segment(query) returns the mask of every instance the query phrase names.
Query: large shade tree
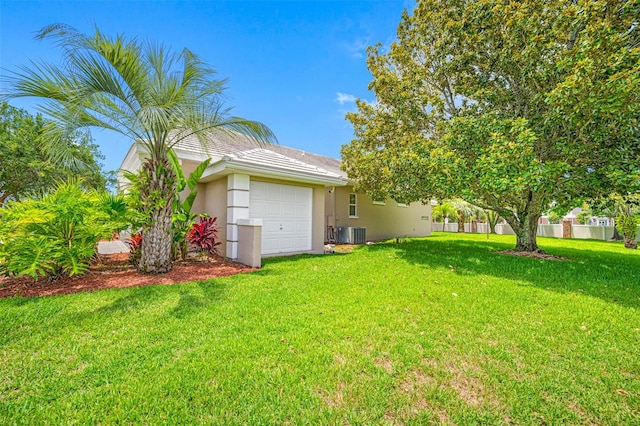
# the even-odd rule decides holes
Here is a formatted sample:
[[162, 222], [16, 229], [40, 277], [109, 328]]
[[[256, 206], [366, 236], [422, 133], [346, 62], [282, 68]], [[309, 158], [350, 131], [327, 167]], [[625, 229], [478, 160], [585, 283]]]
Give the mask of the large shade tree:
[[9, 78], [11, 90], [8, 97], [37, 97], [44, 101], [40, 109], [51, 119], [51, 124], [45, 127], [42, 140], [59, 161], [68, 161], [70, 157], [61, 142], [70, 132], [86, 128], [102, 128], [121, 133], [145, 148], [149, 155], [141, 167], [140, 178], [144, 183], [141, 195], [143, 207], [149, 220], [143, 233], [140, 267], [142, 272], [161, 273], [171, 269], [172, 251], [171, 221], [176, 179], [167, 157], [168, 151], [184, 138], [194, 135], [205, 144], [211, 131], [220, 130], [243, 134], [252, 138], [259, 144], [275, 141], [273, 133], [263, 124], [230, 115], [222, 101], [225, 81], [217, 78], [216, 72], [199, 57], [188, 49], [176, 53], [158, 44], [129, 39], [121, 35], [114, 37], [103, 34], [98, 28], [92, 35], [85, 35], [66, 25], [56, 24], [42, 29], [36, 38], [53, 40], [63, 51], [61, 65], [38, 63], [22, 67]]
[[360, 189], [380, 198], [387, 196], [404, 201], [459, 197], [485, 209], [495, 211], [511, 225], [517, 235], [516, 250], [537, 251], [536, 235], [538, 219], [551, 203], [568, 204], [578, 196], [592, 196], [617, 188], [621, 193], [640, 190], [640, 3], [636, 0], [561, 0], [552, 2], [537, 0], [420, 0], [412, 13], [404, 12], [395, 41], [387, 51], [381, 45], [369, 49], [368, 66], [374, 78], [369, 87], [375, 95], [375, 102], [357, 101], [358, 111], [347, 115], [354, 127], [355, 139], [343, 148], [343, 167]]

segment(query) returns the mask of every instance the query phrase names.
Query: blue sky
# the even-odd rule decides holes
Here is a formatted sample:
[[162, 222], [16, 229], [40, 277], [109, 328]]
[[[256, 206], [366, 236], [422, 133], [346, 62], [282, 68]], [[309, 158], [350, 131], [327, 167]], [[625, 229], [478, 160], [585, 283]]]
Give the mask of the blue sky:
[[[373, 99], [367, 87], [372, 77], [366, 67], [366, 47], [378, 42], [388, 45], [393, 39], [403, 9], [413, 7], [411, 1], [256, 1], [196, 1], [186, 2], [164, 1], [23, 1], [1, 0], [0, 9], [0, 75], [32, 60], [58, 61], [61, 53], [48, 42], [38, 42], [33, 39], [34, 32], [51, 23], [66, 23], [85, 33], [91, 32], [95, 23], [103, 32], [158, 41], [175, 50], [187, 47], [201, 56], [218, 71], [220, 77], [228, 77], [227, 103], [233, 107], [233, 114], [264, 122], [274, 131], [280, 144], [339, 158], [340, 146], [352, 140], [352, 130], [344, 115], [355, 108], [354, 98]], [[118, 135], [104, 131], [92, 131], [106, 158], [104, 162], [107, 170], [117, 170], [131, 142]], [[36, 112], [36, 101], [19, 99], [10, 101], [12, 105]]]

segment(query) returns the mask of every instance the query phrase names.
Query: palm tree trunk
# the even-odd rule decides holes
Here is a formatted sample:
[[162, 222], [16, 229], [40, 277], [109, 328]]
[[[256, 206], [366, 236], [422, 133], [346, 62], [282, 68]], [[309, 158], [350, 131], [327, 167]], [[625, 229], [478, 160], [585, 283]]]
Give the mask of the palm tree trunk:
[[164, 273], [170, 271], [172, 266], [172, 246], [171, 223], [172, 210], [169, 206], [168, 208], [157, 210], [155, 217], [147, 230], [143, 233], [141, 255], [139, 270], [146, 273]]
[[172, 267], [172, 230], [171, 226], [173, 199], [175, 195], [174, 187], [175, 183], [175, 175], [166, 159], [156, 160], [149, 159], [143, 165], [141, 171], [144, 180], [147, 184], [141, 188], [141, 197], [145, 212], [149, 215], [150, 221], [148, 228], [144, 230], [142, 239], [141, 256], [139, 266], [139, 271], [147, 273], [162, 273], [170, 271]]
[[625, 248], [633, 249], [637, 249], [638, 245], [638, 242], [635, 236], [631, 236], [623, 235], [624, 245]]

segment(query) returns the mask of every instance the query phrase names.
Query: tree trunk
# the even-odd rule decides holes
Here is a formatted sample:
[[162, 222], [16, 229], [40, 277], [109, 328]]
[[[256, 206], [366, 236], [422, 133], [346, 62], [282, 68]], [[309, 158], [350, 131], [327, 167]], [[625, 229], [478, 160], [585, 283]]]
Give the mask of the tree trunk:
[[624, 247], [626, 248], [633, 249], [637, 249], [638, 243], [634, 235], [634, 237], [623, 236], [624, 243]]
[[465, 231], [465, 216], [464, 216], [459, 213], [458, 220], [458, 232], [460, 233], [464, 233]]
[[485, 210], [485, 214], [487, 218], [487, 222], [490, 229], [490, 233], [492, 234], [496, 234], [496, 227], [498, 220], [499, 222], [500, 215], [497, 213], [493, 211], [489, 210]]
[[492, 234], [496, 234], [496, 228], [497, 222], [489, 221], [488, 222], [489, 226], [491, 235]]
[[513, 216], [504, 218], [506, 219], [513, 229], [516, 235], [516, 245], [515, 250], [517, 251], [543, 253], [545, 252], [537, 247], [537, 236], [538, 220], [541, 214], [530, 213], [526, 213], [518, 217]]
[[164, 273], [170, 271], [172, 267], [172, 230], [171, 223], [173, 207], [175, 176], [167, 160], [147, 160], [142, 167], [141, 173], [146, 184], [141, 187], [141, 196], [143, 207], [150, 218], [150, 223], [143, 233], [139, 271], [146, 273]]
[[181, 259], [184, 260], [186, 259], [188, 255], [188, 251], [189, 247], [188, 241], [185, 236], [185, 238], [180, 244], [180, 251]]

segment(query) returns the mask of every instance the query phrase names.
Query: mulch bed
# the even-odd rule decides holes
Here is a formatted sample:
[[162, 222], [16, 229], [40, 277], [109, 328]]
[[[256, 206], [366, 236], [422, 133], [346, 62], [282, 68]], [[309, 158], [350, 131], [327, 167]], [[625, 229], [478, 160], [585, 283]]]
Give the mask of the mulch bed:
[[81, 276], [67, 277], [52, 281], [46, 279], [34, 280], [29, 277], [0, 277], [0, 298], [16, 296], [33, 297], [56, 295], [113, 288], [123, 288], [136, 286], [157, 285], [168, 285], [193, 281], [198, 281], [254, 271], [254, 268], [216, 256], [203, 259], [192, 258], [174, 263], [172, 271], [164, 274], [152, 275], [139, 273], [129, 262], [127, 252], [109, 255], [100, 255], [98, 261], [89, 267], [89, 271]]
[[497, 253], [515, 256], [526, 257], [546, 260], [563, 261], [570, 261], [571, 259], [556, 256], [541, 252], [526, 252], [511, 250], [504, 250]]

